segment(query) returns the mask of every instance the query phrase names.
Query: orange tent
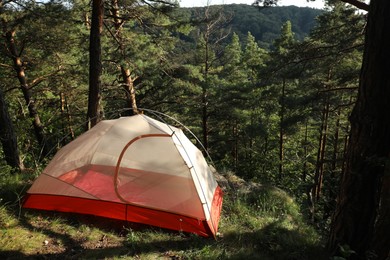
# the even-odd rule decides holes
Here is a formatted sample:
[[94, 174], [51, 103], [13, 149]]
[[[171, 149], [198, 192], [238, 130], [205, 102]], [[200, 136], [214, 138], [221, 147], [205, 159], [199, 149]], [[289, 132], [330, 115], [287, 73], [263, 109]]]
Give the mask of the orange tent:
[[28, 208], [87, 214], [145, 224], [181, 231], [194, 233], [207, 237], [216, 235], [222, 204], [222, 192], [202, 154], [180, 129], [161, 122], [144, 115], [135, 116], [103, 121], [61, 149], [54, 157], [27, 192], [23, 207]]

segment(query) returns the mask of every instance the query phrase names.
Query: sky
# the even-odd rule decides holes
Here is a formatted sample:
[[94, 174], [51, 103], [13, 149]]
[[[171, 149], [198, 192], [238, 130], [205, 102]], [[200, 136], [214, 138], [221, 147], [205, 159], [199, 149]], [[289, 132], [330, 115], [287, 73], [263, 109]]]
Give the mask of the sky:
[[[209, 5], [226, 4], [246, 4], [250, 5], [255, 1], [253, 0], [179, 0], [180, 2], [180, 6], [183, 7], [190, 7], [205, 6], [209, 1]], [[314, 2], [309, 2], [309, 3], [305, 0], [281, 0], [278, 5], [281, 6], [287, 6], [292, 5], [304, 7], [323, 8], [324, 4], [322, 0], [317, 0]]]

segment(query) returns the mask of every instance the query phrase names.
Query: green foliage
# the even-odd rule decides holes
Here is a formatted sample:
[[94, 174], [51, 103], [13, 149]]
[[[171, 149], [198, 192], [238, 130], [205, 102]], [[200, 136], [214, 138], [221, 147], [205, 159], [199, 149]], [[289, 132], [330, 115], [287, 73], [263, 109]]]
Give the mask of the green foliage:
[[[236, 33], [239, 38], [243, 40], [243, 44], [249, 31], [253, 36], [256, 42], [261, 47], [265, 49], [270, 49], [274, 41], [279, 35], [280, 29], [285, 22], [291, 21], [292, 29], [297, 40], [303, 40], [309, 33], [316, 23], [316, 17], [323, 13], [324, 11], [310, 8], [299, 8], [294, 6], [265, 8], [259, 8], [249, 5], [236, 4], [232, 5], [212, 6], [211, 5], [210, 10], [216, 9], [224, 13], [229, 17], [231, 17], [229, 24], [231, 31]], [[199, 23], [199, 14], [203, 12], [203, 8], [186, 8], [176, 11], [182, 16], [189, 17], [189, 19], [194, 21], [195, 25]], [[181, 37], [186, 43], [190, 50], [193, 42], [198, 38], [198, 34], [191, 34], [184, 36], [183, 34]], [[226, 45], [226, 42], [221, 42], [222, 45]]]
[[[280, 28], [287, 21], [291, 21], [293, 31], [297, 40], [303, 40], [309, 33], [311, 29], [315, 26], [316, 22], [315, 18], [324, 11], [310, 8], [300, 8], [293, 6], [284, 7], [258, 8], [253, 6], [240, 4], [235, 4], [233, 5], [228, 5], [218, 6], [214, 8], [222, 8], [225, 13], [233, 14], [231, 22], [232, 31], [236, 32], [240, 39], [244, 39], [249, 31], [254, 36], [259, 45], [263, 48], [269, 48], [273, 42], [279, 35]], [[187, 8], [181, 11], [183, 12], [190, 13], [192, 18], [196, 18], [197, 13], [200, 8]]]
[[[79, 28], [74, 26], [72, 20], [75, 10], [69, 9], [57, 2], [51, 2], [44, 4], [34, 4], [34, 2], [27, 2], [26, 8], [19, 8], [14, 10], [7, 7], [2, 15], [6, 15], [7, 19], [3, 21], [3, 30], [14, 31], [14, 38], [15, 46], [22, 62], [27, 86], [30, 88], [30, 93], [40, 119], [46, 130], [46, 134], [50, 136], [48, 143], [55, 144], [64, 136], [62, 120], [65, 116], [61, 112], [60, 93], [67, 93], [68, 100], [71, 104], [69, 109], [74, 112], [73, 120], [77, 118], [77, 110], [72, 107], [78, 107], [77, 101], [72, 103], [74, 95], [82, 99], [85, 95], [77, 93], [75, 86], [82, 88], [84, 78], [75, 76], [83, 73], [82, 67], [78, 67], [77, 61], [79, 53], [78, 47], [79, 39]], [[20, 83], [12, 66], [12, 57], [6, 48], [0, 48], [1, 56], [5, 58], [1, 61], [3, 70], [5, 77], [1, 79], [0, 87], [5, 91], [14, 123], [20, 145], [21, 157], [26, 167], [35, 167], [38, 162], [42, 160], [42, 148], [38, 145], [31, 126], [31, 113], [25, 104], [24, 96], [18, 88]], [[7, 46], [6, 37], [1, 37], [2, 47]]]
[[[354, 9], [339, 3], [325, 12], [308, 8], [284, 7], [260, 9], [244, 5], [178, 9], [170, 13], [163, 13], [146, 5], [139, 5], [139, 1], [120, 1], [118, 6], [122, 21], [115, 25], [111, 2], [107, 4], [105, 23], [102, 36], [103, 50], [102, 103], [105, 119], [127, 114], [128, 98], [123, 87], [124, 79], [120, 72], [121, 67], [129, 69], [134, 85], [138, 106], [169, 114], [188, 126], [202, 141], [207, 140], [208, 150], [218, 169], [227, 169], [244, 179], [281, 188], [294, 197], [314, 226], [323, 231], [327, 230], [339, 181], [344, 165], [344, 155], [349, 133], [348, 118], [356, 95], [362, 52], [362, 33], [366, 19]], [[66, 6], [56, 1], [38, 3], [26, 1], [26, 8], [5, 8], [1, 14], [7, 20], [7, 27], [15, 29], [15, 38], [34, 99], [41, 121], [55, 151], [82, 133], [85, 119], [88, 78], [88, 66], [89, 2], [75, 1]], [[155, 256], [186, 258], [236, 258], [260, 256], [267, 260], [274, 253], [285, 259], [285, 252], [294, 252], [291, 258], [304, 256], [298, 245], [313, 242], [303, 236], [314, 232], [299, 226], [303, 223], [299, 206], [277, 188], [262, 190], [252, 194], [229, 194], [226, 199], [225, 213], [222, 221], [223, 237], [221, 243], [205, 242], [198, 238], [166, 234], [162, 241], [180, 241], [178, 245], [162, 253], [160, 248], [167, 248], [168, 242], [161, 242], [157, 230], [145, 233], [132, 228], [120, 239], [118, 251], [135, 257], [141, 249]], [[20, 156], [28, 169], [16, 180], [4, 178], [10, 172], [4, 161], [0, 161], [1, 184], [11, 186], [1, 194], [8, 202], [13, 201], [13, 208], [3, 204], [2, 213], [5, 222], [17, 215], [17, 201], [23, 192], [26, 178], [34, 178], [51, 158], [44, 158], [31, 129], [31, 121], [6, 45], [5, 38], [1, 36], [0, 53], [0, 87], [4, 91], [19, 142]], [[69, 240], [76, 245], [81, 241], [72, 223], [64, 222], [71, 236], [57, 242], [59, 251]], [[320, 196], [316, 200], [311, 196], [312, 187], [318, 184], [320, 171], [323, 177]], [[97, 242], [103, 235], [98, 231], [91, 231], [88, 226], [81, 226], [90, 236], [87, 240]], [[32, 235], [40, 240], [47, 235], [41, 230]], [[27, 221], [38, 222], [34, 215], [26, 215]], [[235, 247], [235, 241], [240, 241], [239, 248]], [[7, 233], [15, 235], [19, 229]], [[18, 182], [23, 186], [12, 186]]]

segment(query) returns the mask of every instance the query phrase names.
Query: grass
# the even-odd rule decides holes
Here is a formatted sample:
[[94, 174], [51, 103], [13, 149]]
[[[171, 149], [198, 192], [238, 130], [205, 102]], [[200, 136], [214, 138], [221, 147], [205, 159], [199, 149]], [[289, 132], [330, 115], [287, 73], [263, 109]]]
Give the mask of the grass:
[[281, 190], [273, 187], [258, 187], [247, 189], [244, 182], [238, 187], [225, 190], [223, 209], [219, 230], [220, 234], [216, 240], [202, 238], [195, 235], [168, 231], [150, 227], [142, 228], [133, 225], [83, 216], [40, 211], [25, 210], [20, 208], [20, 199], [32, 181], [16, 176], [2, 176], [0, 178], [0, 259], [38, 258], [67, 259], [225, 259], [325, 259], [320, 237], [313, 228], [305, 223], [297, 205], [291, 197]]

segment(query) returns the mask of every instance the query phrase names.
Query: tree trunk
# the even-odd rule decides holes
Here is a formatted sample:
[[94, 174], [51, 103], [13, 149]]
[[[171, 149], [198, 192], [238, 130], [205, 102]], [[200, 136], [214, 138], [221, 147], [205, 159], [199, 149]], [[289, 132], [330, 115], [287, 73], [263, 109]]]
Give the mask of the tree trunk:
[[315, 202], [319, 200], [321, 194], [323, 182], [324, 167], [325, 153], [327, 137], [328, 120], [329, 114], [329, 100], [330, 99], [326, 98], [323, 110], [321, 127], [320, 131], [319, 144], [317, 156], [316, 170], [314, 178], [314, 184], [313, 188], [312, 193]]
[[390, 232], [390, 174], [390, 165], [387, 161], [385, 173], [382, 179], [382, 185], [378, 188], [381, 190], [379, 206], [378, 214], [374, 228], [374, 234], [370, 245], [370, 249], [372, 253], [376, 255], [377, 259], [390, 259], [390, 240], [389, 236]]
[[331, 176], [329, 176], [333, 179], [336, 177], [337, 165], [339, 150], [339, 140], [340, 124], [341, 108], [339, 108], [337, 114], [336, 124], [335, 128], [336, 127], [334, 135], [333, 146], [333, 151], [331, 169]]
[[285, 105], [285, 93], [286, 81], [284, 78], [282, 84], [282, 89], [280, 105], [281, 106], [280, 111], [280, 116], [279, 135], [279, 178], [281, 181], [283, 177], [284, 151], [284, 140], [285, 136], [284, 127]]
[[387, 16], [390, 12], [390, 0], [371, 0], [366, 31], [365, 47], [362, 68], [360, 76], [359, 92], [357, 101], [351, 116], [351, 134], [349, 142], [346, 169], [342, 179], [336, 210], [333, 219], [328, 244], [330, 251], [335, 252], [339, 245], [348, 245], [356, 254], [351, 255], [351, 259], [387, 259], [390, 254], [390, 241], [389, 237], [390, 231], [390, 185], [389, 181], [390, 175], [389, 159], [390, 153], [390, 118], [388, 114], [390, 110], [390, 82], [388, 74], [390, 70], [390, 34], [386, 33], [390, 30], [390, 20]]
[[341, 112], [341, 108], [340, 106], [337, 113], [337, 117], [335, 126], [335, 130], [334, 134], [332, 158], [330, 168], [330, 174], [326, 176], [327, 180], [325, 188], [326, 193], [325, 197], [327, 198], [324, 202], [323, 217], [324, 222], [329, 219], [334, 211], [334, 209], [337, 189], [336, 188], [340, 178], [339, 179], [340, 174], [336, 175], [337, 170], [338, 172], [339, 148], [340, 120]]
[[301, 178], [302, 182], [306, 182], [306, 180], [308, 173], [307, 161], [308, 153], [308, 120], [306, 120], [305, 123], [305, 128], [304, 141], [303, 145], [304, 153], [303, 157], [304, 159], [303, 165], [302, 174]]
[[8, 165], [17, 170], [20, 171], [24, 169], [23, 163], [20, 159], [19, 152], [17, 144], [17, 139], [12, 122], [10, 118], [7, 106], [4, 97], [2, 90], [0, 88], [0, 139], [3, 149], [5, 159]]
[[3, 24], [7, 42], [8, 48], [13, 61], [15, 71], [20, 84], [20, 88], [24, 96], [25, 101], [29, 112], [29, 116], [31, 117], [35, 135], [44, 155], [48, 154], [50, 150], [50, 146], [47, 142], [47, 139], [44, 133], [44, 129], [37, 111], [34, 100], [32, 96], [31, 90], [26, 77], [23, 62], [17, 49], [14, 37], [15, 35], [15, 30], [8, 31], [5, 29], [5, 25]]
[[[128, 107], [132, 109], [132, 114], [139, 114], [140, 112], [137, 107], [136, 96], [135, 90], [134, 83], [137, 77], [131, 77], [131, 73], [129, 68], [123, 65], [120, 65], [120, 69], [124, 85], [123, 85], [126, 95], [126, 99]], [[113, 22], [115, 30], [115, 32], [112, 36], [116, 38], [119, 44], [119, 48], [121, 52], [122, 58], [124, 61], [126, 57], [124, 48], [122, 36], [121, 32], [123, 24], [123, 20], [120, 17], [118, 2], [118, 0], [111, 0], [111, 7], [110, 11], [113, 18]]]
[[[70, 112], [69, 106], [65, 93], [61, 92], [60, 96], [61, 100], [61, 112], [64, 118], [66, 118], [64, 128], [68, 130], [68, 133], [65, 133], [66, 136], [70, 135], [72, 141], [75, 139], [75, 135], [74, 131], [72, 127], [72, 118]], [[62, 143], [63, 145], [67, 144], [66, 139], [67, 138], [63, 138]]]
[[134, 114], [139, 114], [139, 111], [137, 107], [135, 91], [134, 86], [134, 80], [131, 76], [130, 70], [121, 65], [120, 67], [123, 80], [124, 80], [124, 87], [126, 94], [129, 108], [131, 108]]
[[209, 49], [208, 42], [208, 38], [206, 38], [206, 44], [205, 48], [206, 52], [204, 63], [205, 68], [204, 69], [204, 75], [205, 81], [202, 85], [202, 95], [201, 100], [202, 104], [202, 127], [203, 147], [204, 145], [206, 151], [208, 151], [209, 147], [208, 140], [208, 131], [209, 133], [208, 124], [208, 120], [209, 116], [208, 111], [208, 87], [209, 79], [208, 81], [209, 65], [209, 59], [208, 55]]
[[103, 19], [104, 7], [103, 0], [92, 0], [92, 16], [91, 20], [90, 41], [89, 53], [90, 53], [89, 81], [89, 95], [88, 100], [87, 123], [86, 128], [89, 129], [97, 124], [101, 119], [100, 107], [101, 93], [101, 75], [102, 71], [101, 56], [101, 35], [103, 23]]
[[234, 166], [234, 171], [237, 172], [238, 170], [238, 125], [236, 119], [235, 122], [234, 121], [232, 131], [233, 136], [233, 140], [232, 151]]
[[207, 91], [205, 86], [203, 86], [202, 95], [202, 129], [203, 145], [206, 151], [210, 150], [209, 149], [208, 138], [208, 131], [209, 133], [208, 124], [208, 117], [209, 119], [208, 110], [208, 96]]
[[[267, 158], [268, 154], [268, 149], [269, 143], [268, 134], [266, 134], [266, 136], [264, 138], [264, 144], [263, 153], [262, 151], [263, 158]], [[262, 174], [266, 174], [268, 168], [268, 164], [271, 163], [267, 161], [269, 160], [264, 160], [262, 164]]]
[[[350, 133], [351, 133], [350, 128], [350, 124], [347, 124], [345, 132], [346, 134], [344, 138], [343, 149], [343, 158], [341, 168], [341, 177], [343, 176], [346, 170], [347, 161], [348, 145], [349, 147]], [[354, 99], [351, 95], [349, 103], [352, 104]], [[350, 115], [349, 116], [350, 118]]]

